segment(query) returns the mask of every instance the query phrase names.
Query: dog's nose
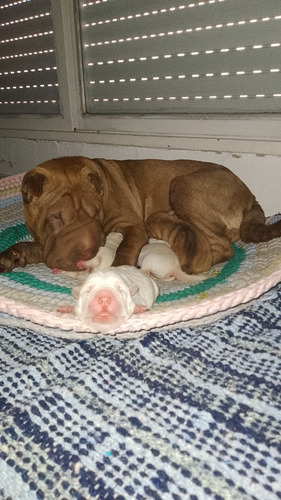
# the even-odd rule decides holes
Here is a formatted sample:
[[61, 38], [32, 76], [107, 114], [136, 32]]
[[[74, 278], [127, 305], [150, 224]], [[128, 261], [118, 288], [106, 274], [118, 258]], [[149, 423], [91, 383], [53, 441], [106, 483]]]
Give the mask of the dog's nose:
[[90, 249], [86, 250], [85, 250], [79, 253], [79, 257], [78, 261], [86, 261], [92, 259], [94, 256], [94, 251]]

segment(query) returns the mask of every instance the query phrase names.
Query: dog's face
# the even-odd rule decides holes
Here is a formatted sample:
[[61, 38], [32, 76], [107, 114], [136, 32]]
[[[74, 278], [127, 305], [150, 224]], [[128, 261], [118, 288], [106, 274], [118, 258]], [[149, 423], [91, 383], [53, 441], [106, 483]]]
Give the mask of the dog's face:
[[102, 229], [103, 210], [102, 205], [103, 187], [101, 177], [89, 160], [89, 164], [79, 158], [71, 160], [71, 164], [67, 164], [67, 159], [63, 158], [54, 162], [50, 161], [40, 165], [26, 174], [23, 179], [22, 188], [26, 225], [30, 233], [40, 244], [42, 248], [44, 261], [48, 267], [72, 271], [77, 270], [77, 262], [81, 260], [89, 260], [95, 256], [99, 248], [105, 241], [105, 235]]
[[82, 286], [74, 290], [73, 295], [78, 297], [77, 303], [75, 308], [75, 312], [82, 323], [92, 327], [97, 327], [101, 330], [107, 329], [108, 325], [115, 326], [128, 319], [133, 313], [135, 308], [135, 304], [131, 296], [132, 292], [122, 277], [113, 271], [109, 270], [107, 271], [100, 271], [90, 274]]

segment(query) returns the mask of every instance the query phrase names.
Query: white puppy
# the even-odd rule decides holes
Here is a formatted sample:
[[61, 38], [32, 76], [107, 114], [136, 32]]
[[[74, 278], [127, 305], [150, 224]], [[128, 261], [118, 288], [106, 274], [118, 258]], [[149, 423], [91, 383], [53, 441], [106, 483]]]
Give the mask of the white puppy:
[[143, 247], [139, 255], [138, 261], [138, 265], [144, 273], [157, 279], [167, 281], [177, 279], [187, 283], [193, 284], [206, 279], [206, 276], [198, 275], [190, 275], [182, 271], [178, 257], [171, 248], [168, 242], [161, 240], [150, 238], [149, 243]]
[[117, 326], [128, 319], [134, 313], [141, 313], [151, 308], [159, 292], [158, 288], [155, 281], [134, 267], [130, 266], [119, 266], [91, 273], [86, 279], [81, 286], [75, 287], [72, 291], [73, 296], [78, 299], [75, 307], [63, 306], [58, 308], [58, 312], [74, 312], [81, 322], [90, 327], [99, 328], [100, 331], [105, 330], [110, 326]]

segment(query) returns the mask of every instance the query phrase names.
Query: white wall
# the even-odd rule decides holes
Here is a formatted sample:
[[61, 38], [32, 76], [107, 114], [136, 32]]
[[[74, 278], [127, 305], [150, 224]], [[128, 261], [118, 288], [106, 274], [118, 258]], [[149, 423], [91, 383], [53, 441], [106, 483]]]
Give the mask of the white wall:
[[37, 164], [52, 158], [67, 155], [82, 155], [90, 157], [100, 157], [118, 159], [127, 159], [156, 158], [171, 159], [182, 158], [209, 161], [225, 165], [241, 178], [253, 192], [264, 210], [266, 215], [270, 215], [281, 212], [280, 188], [281, 184], [281, 157], [277, 156], [251, 154], [245, 153], [238, 154], [211, 152], [192, 151], [180, 149], [171, 150], [167, 149], [126, 146], [115, 146], [73, 142], [53, 141], [6, 138], [0, 138], [0, 175], [12, 175], [29, 170]]

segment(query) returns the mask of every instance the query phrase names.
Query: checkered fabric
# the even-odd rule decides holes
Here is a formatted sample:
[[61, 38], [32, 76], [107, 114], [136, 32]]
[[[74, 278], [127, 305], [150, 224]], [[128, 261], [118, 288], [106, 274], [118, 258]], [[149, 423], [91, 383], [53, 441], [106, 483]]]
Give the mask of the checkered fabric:
[[138, 339], [127, 340], [110, 337], [100, 337], [74, 342], [47, 335], [49, 329], [25, 323], [2, 313], [0, 317], [1, 358], [0, 399], [1, 416], [0, 497], [6, 500], [64, 499], [135, 500], [275, 500], [281, 497], [281, 361], [280, 356], [281, 334], [281, 284], [242, 310], [208, 325], [192, 327], [186, 326], [152, 331]]

